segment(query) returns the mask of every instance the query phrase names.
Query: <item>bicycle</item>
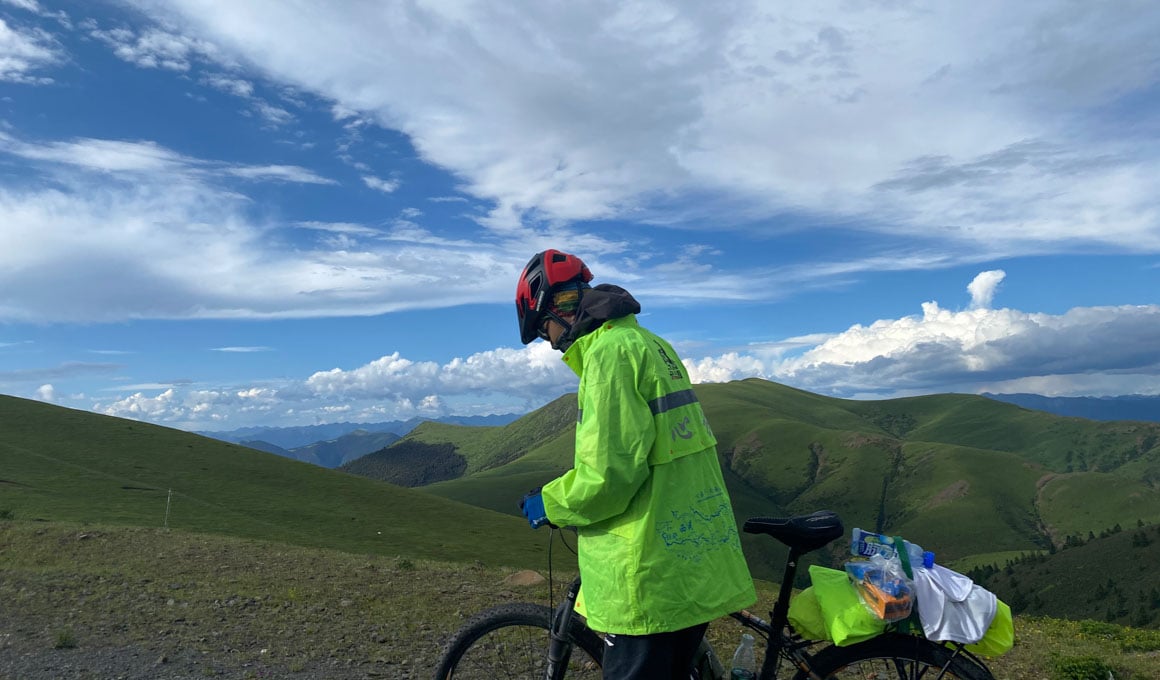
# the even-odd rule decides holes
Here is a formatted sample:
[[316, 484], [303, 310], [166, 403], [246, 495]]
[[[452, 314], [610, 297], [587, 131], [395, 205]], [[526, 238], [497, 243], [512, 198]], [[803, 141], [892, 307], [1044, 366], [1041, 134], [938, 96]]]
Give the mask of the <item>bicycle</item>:
[[[746, 610], [729, 615], [766, 642], [766, 652], [757, 679], [776, 680], [785, 661], [795, 680], [838, 680], [846, 678], [916, 680], [994, 680], [985, 663], [958, 643], [937, 643], [917, 635], [889, 631], [863, 642], [845, 646], [803, 639], [788, 621], [789, 603], [798, 562], [803, 555], [821, 548], [845, 534], [841, 520], [833, 512], [821, 511], [812, 514], [780, 518], [751, 517], [743, 525], [744, 532], [772, 536], [790, 549], [777, 601], [767, 622]], [[464, 680], [502, 678], [557, 680], [564, 678], [600, 679], [603, 639], [573, 613], [580, 584], [579, 577], [570, 584], [562, 601], [554, 609], [540, 604], [519, 603], [496, 606], [473, 617], [447, 642], [435, 674], [436, 680]], [[691, 680], [724, 680], [728, 675], [707, 639], [703, 639], [697, 653]]]

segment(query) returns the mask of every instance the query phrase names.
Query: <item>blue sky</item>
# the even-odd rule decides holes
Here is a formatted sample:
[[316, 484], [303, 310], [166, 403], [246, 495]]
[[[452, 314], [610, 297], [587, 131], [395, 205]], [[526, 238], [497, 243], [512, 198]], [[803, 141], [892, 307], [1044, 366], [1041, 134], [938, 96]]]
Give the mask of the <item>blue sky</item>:
[[578, 253], [601, 281], [621, 284], [641, 299], [643, 324], [671, 339], [697, 382], [758, 376], [836, 397], [877, 398], [952, 391], [1093, 395], [1160, 394], [1160, 110], [1160, 6], [1150, 2], [812, 3], [801, 7], [755, 2], [346, 2], [259, 0], [0, 0], [0, 392], [192, 430], [527, 411], [575, 387], [575, 378], [543, 342], [520, 346], [513, 307], [515, 278], [532, 253], [550, 246]]

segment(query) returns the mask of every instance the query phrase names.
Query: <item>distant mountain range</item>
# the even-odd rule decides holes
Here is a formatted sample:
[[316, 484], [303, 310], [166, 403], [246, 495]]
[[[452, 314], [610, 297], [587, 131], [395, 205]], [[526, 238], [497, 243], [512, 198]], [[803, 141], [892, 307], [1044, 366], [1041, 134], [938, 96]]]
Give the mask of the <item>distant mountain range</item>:
[[336, 468], [344, 464], [381, 449], [400, 439], [400, 435], [392, 432], [370, 432], [360, 429], [332, 440], [322, 441], [291, 449], [286, 449], [262, 440], [248, 440], [240, 442], [243, 446], [330, 468]]
[[[338, 423], [293, 427], [251, 427], [222, 432], [196, 432], [201, 435], [328, 468], [336, 468], [390, 445], [428, 419], [415, 418], [405, 421], [393, 421], [377, 423]], [[436, 422], [473, 427], [506, 425], [521, 416], [513, 414], [485, 416], [452, 416], [434, 420]]]
[[[435, 419], [415, 418], [403, 421], [393, 421], [374, 423], [353, 423], [347, 422], [291, 427], [248, 427], [227, 431], [196, 431], [201, 435], [233, 443], [260, 442], [276, 447], [280, 450], [290, 450], [321, 442], [331, 441], [360, 430], [369, 433], [393, 433], [400, 436], [405, 435], [421, 423], [430, 421], [469, 426], [503, 426], [519, 418], [521, 414], [502, 414], [483, 416], [449, 416]], [[267, 451], [275, 454], [280, 451]]]
[[1160, 396], [1131, 395], [1107, 397], [1047, 397], [1042, 395], [1021, 393], [1011, 394], [997, 394], [983, 393], [985, 397], [1018, 405], [1027, 408], [1049, 412], [1057, 415], [1079, 417], [1102, 421], [1125, 420], [1160, 422]]
[[[249, 427], [226, 431], [203, 431], [198, 434], [329, 468], [347, 467], [351, 471], [369, 476], [390, 479], [391, 474], [369, 472], [368, 466], [396, 465], [401, 470], [398, 482], [409, 486], [438, 480], [443, 472], [429, 471], [434, 477], [411, 477], [417, 472], [413, 461], [398, 451], [390, 459], [377, 458], [350, 465], [360, 458], [391, 445], [423, 423], [430, 422], [471, 427], [503, 427], [522, 417], [519, 413], [487, 416], [451, 416], [434, 419], [419, 418], [375, 423], [353, 423], [347, 422], [291, 427]], [[984, 393], [983, 397], [1027, 408], [1063, 416], [1078, 417], [1101, 421], [1126, 420], [1160, 422], [1160, 396], [1129, 395], [1110, 397], [1049, 397], [1028, 393], [1005, 394]], [[454, 474], [463, 474], [459, 468]]]

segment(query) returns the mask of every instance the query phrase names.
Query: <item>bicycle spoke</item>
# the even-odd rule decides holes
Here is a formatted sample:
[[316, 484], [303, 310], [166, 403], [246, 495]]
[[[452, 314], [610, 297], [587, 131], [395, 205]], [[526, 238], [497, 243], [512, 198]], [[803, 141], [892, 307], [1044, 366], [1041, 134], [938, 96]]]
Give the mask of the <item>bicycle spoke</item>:
[[[542, 679], [545, 672], [549, 638], [547, 629], [530, 626], [507, 626], [489, 632], [478, 640], [462, 657], [456, 666], [456, 678], [475, 678]], [[574, 647], [568, 665], [567, 678], [600, 678], [600, 667], [580, 648]]]
[[869, 659], [850, 664], [830, 675], [828, 680], [955, 680], [959, 677], [952, 673], [944, 671], [941, 667], [928, 664], [924, 662], [898, 658], [882, 658], [880, 659]]

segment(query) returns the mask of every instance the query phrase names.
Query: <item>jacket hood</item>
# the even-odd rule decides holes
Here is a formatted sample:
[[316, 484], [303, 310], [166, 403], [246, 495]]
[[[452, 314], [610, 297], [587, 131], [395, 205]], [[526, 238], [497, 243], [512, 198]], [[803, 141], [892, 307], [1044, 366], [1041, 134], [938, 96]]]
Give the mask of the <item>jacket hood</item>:
[[639, 302], [626, 290], [618, 286], [610, 284], [601, 284], [583, 291], [576, 319], [570, 331], [561, 341], [562, 349], [567, 349], [574, 341], [595, 329], [606, 321], [638, 313], [641, 309]]

